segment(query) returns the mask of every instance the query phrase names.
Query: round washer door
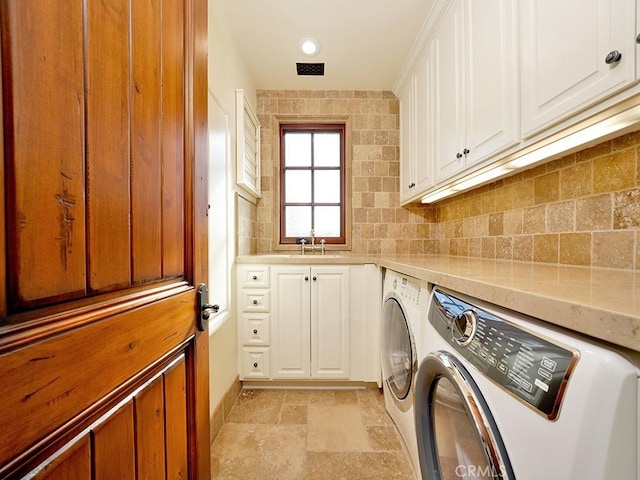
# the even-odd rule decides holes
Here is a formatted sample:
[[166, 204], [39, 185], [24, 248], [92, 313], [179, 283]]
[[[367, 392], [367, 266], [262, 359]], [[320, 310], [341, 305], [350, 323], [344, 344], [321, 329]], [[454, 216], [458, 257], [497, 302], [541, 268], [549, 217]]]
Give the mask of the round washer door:
[[439, 351], [428, 354], [420, 365], [416, 382], [415, 411], [416, 430], [421, 471], [424, 479], [458, 480], [462, 478], [511, 480], [515, 478], [503, 443], [494, 420], [473, 378], [455, 356], [447, 352]]
[[417, 362], [413, 337], [403, 310], [399, 302], [395, 297], [391, 296], [385, 301], [382, 322], [382, 364], [383, 380], [390, 389], [397, 404], [405, 411], [411, 406], [411, 399], [407, 399], [411, 389], [414, 375], [417, 370]]

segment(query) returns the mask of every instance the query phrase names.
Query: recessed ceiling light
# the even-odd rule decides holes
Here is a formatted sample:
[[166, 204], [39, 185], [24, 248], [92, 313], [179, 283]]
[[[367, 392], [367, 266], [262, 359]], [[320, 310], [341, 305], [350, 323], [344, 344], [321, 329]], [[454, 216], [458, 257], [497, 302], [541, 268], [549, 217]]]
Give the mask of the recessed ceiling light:
[[312, 38], [302, 38], [299, 43], [298, 46], [301, 53], [306, 56], [312, 57], [318, 54], [320, 50], [320, 45], [318, 41]]

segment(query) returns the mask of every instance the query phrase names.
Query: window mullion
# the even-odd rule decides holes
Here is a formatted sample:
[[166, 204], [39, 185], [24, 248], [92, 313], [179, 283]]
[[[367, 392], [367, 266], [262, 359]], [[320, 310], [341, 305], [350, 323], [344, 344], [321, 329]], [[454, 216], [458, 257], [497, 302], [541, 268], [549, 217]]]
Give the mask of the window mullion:
[[315, 138], [315, 133], [311, 131], [311, 150], [310, 154], [311, 162], [311, 227], [313, 231], [315, 228], [315, 152], [314, 146]]

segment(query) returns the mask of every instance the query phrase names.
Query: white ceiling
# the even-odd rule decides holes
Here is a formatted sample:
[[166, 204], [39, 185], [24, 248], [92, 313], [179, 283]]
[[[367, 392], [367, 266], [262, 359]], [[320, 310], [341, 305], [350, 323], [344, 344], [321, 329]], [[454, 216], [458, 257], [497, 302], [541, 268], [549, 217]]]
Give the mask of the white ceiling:
[[[391, 90], [407, 56], [410, 51], [435, 0], [211, 0], [209, 8], [216, 9], [215, 13], [227, 28], [245, 61], [257, 88], [262, 89], [332, 90], [343, 89], [370, 90]], [[325, 62], [325, 76], [296, 76], [296, 62]], [[322, 50], [316, 57], [307, 57], [298, 52], [298, 42], [305, 37], [312, 37], [319, 41]]]

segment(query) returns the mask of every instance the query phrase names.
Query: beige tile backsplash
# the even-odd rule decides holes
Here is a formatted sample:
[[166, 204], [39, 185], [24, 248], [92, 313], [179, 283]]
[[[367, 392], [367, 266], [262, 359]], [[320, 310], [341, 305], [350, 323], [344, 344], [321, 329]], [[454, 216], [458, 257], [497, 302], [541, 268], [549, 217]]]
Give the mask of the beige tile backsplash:
[[398, 99], [390, 92], [364, 91], [257, 91], [258, 115], [262, 126], [263, 196], [256, 207], [242, 199], [238, 199], [239, 253], [267, 253], [274, 250], [274, 223], [277, 217], [276, 194], [278, 171], [277, 149], [273, 145], [279, 118], [288, 116], [349, 117], [351, 122], [351, 184], [352, 252], [359, 254], [433, 253], [561, 264], [633, 269], [640, 269], [640, 131], [627, 134], [430, 206], [399, 207], [399, 162]]
[[[437, 204], [437, 223], [433, 230], [437, 241], [437, 251], [442, 254], [461, 255], [468, 240], [469, 246], [468, 255], [549, 263], [631, 269], [638, 269], [639, 261], [638, 256], [640, 236], [640, 192], [638, 151], [640, 147], [640, 132], [633, 132], [567, 156]], [[456, 227], [459, 222], [463, 224], [462, 233]], [[472, 246], [481, 243], [481, 249]]]

